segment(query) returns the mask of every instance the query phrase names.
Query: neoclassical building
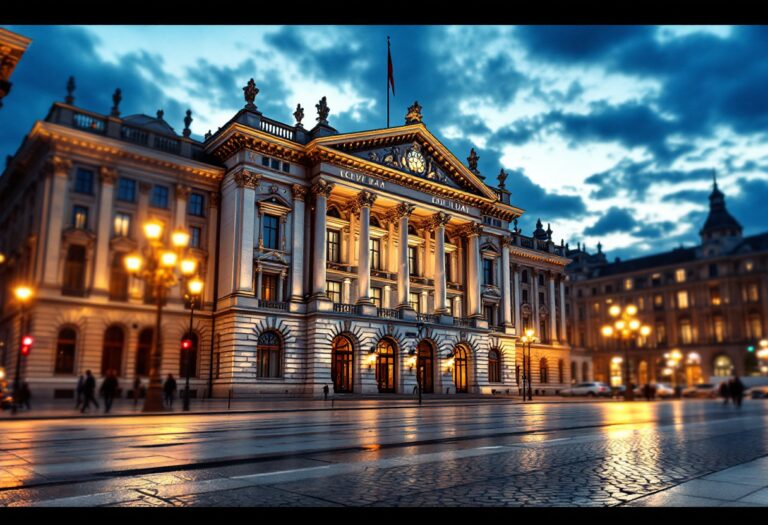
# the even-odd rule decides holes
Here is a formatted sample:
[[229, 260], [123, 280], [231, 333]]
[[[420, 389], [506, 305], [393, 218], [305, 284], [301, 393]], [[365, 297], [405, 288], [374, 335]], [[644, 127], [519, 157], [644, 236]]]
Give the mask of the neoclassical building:
[[[125, 271], [122, 258], [144, 246], [141, 225], [150, 218], [163, 222], [165, 231], [185, 228], [206, 285], [192, 331], [192, 390], [201, 394], [318, 396], [326, 384], [337, 393], [412, 393], [419, 383], [425, 393], [518, 394], [522, 383], [522, 354], [518, 340], [525, 329], [533, 329], [538, 341], [531, 348], [533, 391], [550, 395], [571, 382], [570, 351], [566, 335], [565, 250], [540, 223], [530, 237], [516, 227], [523, 209], [512, 204], [502, 169], [497, 188], [485, 184], [474, 149], [464, 165], [425, 127], [418, 102], [411, 107], [402, 126], [344, 134], [330, 126], [325, 96], [317, 105], [316, 125], [304, 128], [304, 109], [297, 105], [292, 126], [264, 116], [254, 103], [258, 91], [252, 80], [244, 89], [245, 107], [203, 143], [190, 138], [191, 112], [179, 136], [162, 116], [120, 116], [118, 90], [109, 116], [75, 107], [72, 84], [65, 103], [54, 103], [45, 119], [36, 123], [0, 178], [0, 249], [7, 257], [2, 269], [2, 363], [12, 377], [20, 335], [19, 307], [9, 290], [17, 282], [31, 283], [36, 291], [27, 329], [37, 338], [31, 354], [22, 361], [23, 377], [40, 396], [70, 397], [78, 374], [89, 368], [98, 375], [115, 368], [124, 387], [147, 374], [154, 327], [154, 295]], [[182, 373], [180, 342], [188, 332], [188, 308], [179, 285], [172, 290], [164, 308], [162, 331], [162, 375]]]
[[[629, 260], [609, 262], [598, 244], [598, 252], [590, 254], [580, 246], [575, 250], [568, 250], [570, 284], [572, 340], [574, 355], [592, 356], [595, 380], [622, 384], [622, 365], [614, 358], [623, 357], [623, 351], [617, 349], [615, 341], [605, 339], [600, 331], [602, 325], [611, 321], [607, 310], [613, 304], [626, 305], [631, 303], [639, 308], [638, 318], [652, 329], [648, 338], [639, 337], [629, 356], [632, 381], [643, 385], [647, 380], [674, 382], [689, 386], [716, 378], [727, 378], [733, 373], [744, 375], [760, 373], [755, 350], [768, 332], [768, 233], [749, 236], [742, 236], [742, 226], [727, 210], [724, 197], [715, 180], [709, 198], [710, 212], [699, 233], [701, 241], [699, 245]], [[676, 350], [683, 356], [673, 368], [664, 356]]]

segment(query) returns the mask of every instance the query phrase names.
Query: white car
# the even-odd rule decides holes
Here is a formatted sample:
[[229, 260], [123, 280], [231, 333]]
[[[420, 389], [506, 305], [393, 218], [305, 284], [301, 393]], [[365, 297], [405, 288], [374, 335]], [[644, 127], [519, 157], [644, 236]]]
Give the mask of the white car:
[[[655, 396], [663, 399], [670, 398], [674, 397], [675, 392], [673, 387], [666, 383], [658, 383], [651, 386], [655, 386]], [[643, 392], [644, 385], [640, 385], [635, 389], [635, 393], [636, 397], [644, 397], [644, 390]]]
[[609, 397], [611, 393], [611, 389], [607, 384], [600, 382], [585, 382], [570, 388], [560, 390], [560, 395], [565, 396], [582, 396], [595, 397], [600, 396]]

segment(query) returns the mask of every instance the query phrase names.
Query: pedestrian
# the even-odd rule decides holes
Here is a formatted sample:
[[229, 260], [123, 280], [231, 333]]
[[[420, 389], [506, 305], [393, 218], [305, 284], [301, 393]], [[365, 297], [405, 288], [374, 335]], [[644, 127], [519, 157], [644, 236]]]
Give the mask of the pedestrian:
[[117, 394], [119, 384], [118, 381], [116, 371], [112, 369], [107, 371], [107, 375], [100, 388], [100, 394], [104, 397], [105, 409], [105, 413], [109, 413], [113, 403], [114, 398]]
[[91, 402], [92, 402], [96, 408], [100, 408], [94, 396], [96, 388], [96, 382], [90, 370], [86, 370], [86, 376], [83, 387], [83, 395], [84, 399], [82, 408], [80, 412], [84, 414]]
[[651, 386], [647, 383], [646, 383], [643, 388], [644, 397], [645, 397], [647, 401], [651, 401]]
[[329, 392], [329, 388], [327, 384], [325, 384], [323, 388], [324, 398], [324, 400], [327, 400]]
[[654, 401], [657, 393], [657, 388], [656, 384], [651, 384], [650, 387], [650, 395], [651, 401]]
[[177, 385], [175, 380], [172, 375], [173, 374], [168, 374], [167, 378], [163, 386], [164, 391], [165, 403], [172, 409], [173, 402], [176, 389]]
[[19, 403], [18, 401], [19, 406], [26, 405], [27, 410], [31, 409], [30, 403], [31, 393], [28, 383], [26, 381], [21, 385], [18, 397], [19, 397]]
[[76, 389], [76, 409], [80, 408], [80, 406], [83, 402], [83, 390], [85, 381], [85, 377], [82, 373], [79, 377]]
[[728, 381], [724, 381], [720, 384], [719, 391], [720, 396], [722, 396], [724, 400], [723, 405], [727, 405], [729, 402], [730, 392], [729, 385]]
[[137, 406], [141, 388], [141, 379], [137, 376], [134, 381], [133, 386], [133, 393], [132, 391], [134, 402], [134, 407], [136, 407]]
[[729, 383], [729, 389], [730, 395], [733, 399], [735, 405], [740, 409], [741, 405], [745, 388], [743, 384], [735, 374]]

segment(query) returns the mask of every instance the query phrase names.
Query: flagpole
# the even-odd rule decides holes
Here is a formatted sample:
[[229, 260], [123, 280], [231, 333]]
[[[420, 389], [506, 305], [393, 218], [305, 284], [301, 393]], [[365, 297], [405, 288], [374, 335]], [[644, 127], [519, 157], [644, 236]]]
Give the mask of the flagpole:
[[[389, 88], [389, 71], [388, 69], [387, 81], [386, 85], [387, 101], [387, 128], [391, 127], [390, 126], [390, 111]], [[389, 65], [390, 49], [390, 38], [391, 37], [387, 36], [388, 52], [388, 63]]]

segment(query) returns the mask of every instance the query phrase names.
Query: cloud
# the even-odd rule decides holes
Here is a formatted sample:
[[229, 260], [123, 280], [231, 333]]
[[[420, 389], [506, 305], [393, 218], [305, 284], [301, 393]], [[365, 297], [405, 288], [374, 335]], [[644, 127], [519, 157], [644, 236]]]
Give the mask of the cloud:
[[600, 26], [596, 27], [582, 26], [523, 26], [516, 29], [515, 35], [526, 45], [528, 51], [532, 56], [558, 62], [571, 63], [581, 61], [590, 61], [603, 60], [615, 53], [623, 46], [638, 40], [644, 41], [651, 37], [654, 32], [652, 28], [641, 26]]
[[657, 169], [653, 160], [635, 162], [629, 159], [624, 159], [608, 170], [594, 174], [585, 179], [585, 183], [598, 187], [591, 192], [590, 196], [595, 199], [606, 199], [618, 197], [624, 192], [631, 199], [643, 200], [647, 197], [649, 187], [663, 183], [676, 183], [694, 181], [712, 180], [712, 169], [704, 168], [685, 170], [673, 170]]
[[590, 236], [597, 236], [617, 232], [626, 232], [634, 228], [637, 224], [633, 215], [629, 210], [616, 207], [611, 207], [605, 214], [601, 216], [595, 224], [585, 229], [584, 234]]

